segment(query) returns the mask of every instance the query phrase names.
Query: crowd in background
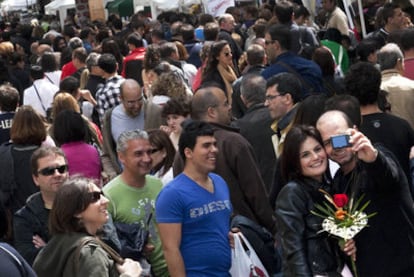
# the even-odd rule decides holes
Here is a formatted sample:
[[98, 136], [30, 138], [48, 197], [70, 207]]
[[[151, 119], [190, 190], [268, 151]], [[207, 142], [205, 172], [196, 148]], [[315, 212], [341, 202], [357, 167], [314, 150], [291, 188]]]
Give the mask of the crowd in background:
[[[342, 1], [322, 0], [319, 10], [310, 12], [300, 1], [264, 1], [260, 7], [249, 5], [230, 7], [221, 15], [164, 12], [153, 20], [140, 10], [125, 21], [115, 14], [110, 14], [106, 22], [96, 21], [79, 24], [74, 16], [69, 16], [62, 27], [51, 17], [41, 17], [23, 25], [16, 17], [0, 23], [0, 199], [4, 206], [2, 233], [5, 240], [16, 248], [17, 252], [8, 244], [3, 245], [20, 266], [17, 270], [24, 276], [34, 276], [31, 265], [39, 276], [55, 274], [58, 267], [62, 274], [96, 274], [142, 276], [173, 276], [185, 268], [188, 276], [198, 276], [204, 271], [227, 277], [230, 245], [223, 235], [230, 231], [230, 217], [226, 210], [221, 221], [212, 221], [205, 225], [215, 231], [203, 239], [191, 233], [191, 227], [203, 232], [185, 220], [177, 219], [179, 201], [172, 206], [166, 206], [174, 195], [185, 202], [191, 193], [204, 197], [200, 192], [181, 192], [177, 182], [189, 183], [181, 174], [197, 175], [201, 171], [217, 184], [227, 184], [228, 192], [219, 190], [223, 208], [249, 219], [267, 230], [276, 243], [273, 266], [265, 264], [270, 274], [289, 276], [312, 276], [343, 272], [350, 259], [356, 260], [360, 276], [410, 276], [414, 270], [414, 147], [414, 27], [411, 21], [413, 6], [402, 3], [365, 2], [364, 15], [367, 35], [363, 36], [356, 2], [350, 5], [354, 28], [351, 29]], [[324, 198], [316, 194], [320, 188], [333, 193], [366, 194], [373, 203], [368, 209], [378, 213], [367, 231], [341, 249], [327, 236], [319, 232], [321, 220], [310, 214], [310, 210]], [[221, 262], [201, 256], [194, 258], [189, 237], [204, 243], [216, 240], [218, 235], [218, 250], [213, 255], [225, 257]], [[211, 126], [216, 142], [208, 144], [209, 158], [200, 164], [197, 138], [211, 135]], [[350, 135], [353, 146], [340, 150], [331, 148], [330, 137], [343, 133]], [[127, 238], [137, 239], [141, 234], [133, 231], [143, 230], [150, 234], [140, 245], [128, 245]], [[83, 248], [83, 244], [103, 250], [95, 257]], [[85, 240], [85, 234], [96, 237], [102, 228], [104, 237], [97, 240]], [[190, 119], [210, 123], [205, 125], [187, 125]], [[155, 202], [161, 190], [162, 196], [155, 215]], [[67, 259], [81, 261], [70, 266], [62, 262]], [[6, 267], [14, 274], [8, 263], [0, 261], [0, 268]], [[202, 170], [212, 159], [215, 166]], [[178, 250], [181, 240], [187, 248]], [[228, 216], [229, 226], [221, 226]], [[177, 212], [169, 215], [167, 208]], [[180, 138], [184, 132], [188, 141]]]

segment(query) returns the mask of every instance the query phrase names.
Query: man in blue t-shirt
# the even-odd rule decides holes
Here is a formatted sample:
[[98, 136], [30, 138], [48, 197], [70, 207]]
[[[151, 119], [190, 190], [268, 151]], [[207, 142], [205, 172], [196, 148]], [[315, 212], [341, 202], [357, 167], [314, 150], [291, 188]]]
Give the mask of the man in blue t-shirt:
[[185, 162], [184, 171], [166, 186], [160, 193], [156, 201], [156, 218], [169, 271], [172, 276], [230, 276], [229, 271], [231, 264], [231, 252], [228, 238], [230, 217], [232, 210], [229, 192], [227, 185], [221, 177], [212, 173], [216, 164], [217, 149], [213, 128], [207, 123], [199, 121], [190, 121], [184, 126], [179, 142], [179, 148], [180, 154]]

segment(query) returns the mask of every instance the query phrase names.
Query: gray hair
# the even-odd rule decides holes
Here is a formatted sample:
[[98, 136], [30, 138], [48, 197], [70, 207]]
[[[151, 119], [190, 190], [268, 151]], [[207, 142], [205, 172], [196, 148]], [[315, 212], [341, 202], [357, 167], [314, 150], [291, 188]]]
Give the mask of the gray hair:
[[240, 90], [241, 94], [246, 101], [251, 104], [255, 104], [264, 103], [265, 99], [266, 89], [266, 81], [262, 76], [253, 74], [248, 74], [243, 77], [241, 83]]
[[70, 50], [74, 50], [75, 49], [83, 46], [83, 44], [82, 40], [78, 37], [74, 37], [70, 39], [68, 43], [68, 47], [72, 49]]
[[403, 60], [404, 57], [402, 52], [398, 45], [394, 43], [388, 43], [380, 49], [377, 56], [378, 56], [378, 62], [380, 66], [381, 70], [393, 69], [396, 67], [398, 60]]
[[100, 55], [100, 54], [93, 52], [89, 54], [86, 60], [86, 65], [89, 71], [91, 71], [93, 66], [98, 66], [98, 62]]
[[116, 150], [118, 151], [116, 152], [124, 152], [126, 151], [128, 142], [132, 140], [144, 139], [147, 140], [149, 139], [148, 133], [145, 131], [139, 129], [135, 129], [137, 130], [125, 131], [118, 137]]

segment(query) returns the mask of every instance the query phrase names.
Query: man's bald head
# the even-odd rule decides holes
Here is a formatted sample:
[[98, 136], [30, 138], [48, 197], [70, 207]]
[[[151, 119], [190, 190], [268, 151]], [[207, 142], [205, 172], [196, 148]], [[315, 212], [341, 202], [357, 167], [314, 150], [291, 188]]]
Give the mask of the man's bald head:
[[348, 128], [352, 128], [353, 127], [353, 123], [352, 122], [349, 118], [344, 112], [337, 110], [331, 110], [322, 114], [317, 121], [316, 125], [319, 131], [319, 128], [328, 125], [339, 125], [344, 126]]
[[136, 80], [132, 79], [127, 79], [121, 84], [120, 89], [120, 98], [123, 104], [125, 111], [128, 115], [132, 117], [136, 117], [140, 113], [143, 103], [143, 97], [142, 93], [141, 88]]
[[138, 94], [142, 93], [141, 92], [141, 89], [137, 81], [133, 79], [127, 79], [121, 84], [120, 88], [120, 91], [121, 99], [125, 93], [125, 89], [133, 90]]
[[208, 122], [212, 122], [226, 125], [230, 123], [231, 115], [231, 107], [228, 102], [225, 92], [221, 89], [217, 87], [209, 86], [198, 90], [195, 94], [192, 99], [191, 108], [191, 116], [193, 119], [200, 120]]

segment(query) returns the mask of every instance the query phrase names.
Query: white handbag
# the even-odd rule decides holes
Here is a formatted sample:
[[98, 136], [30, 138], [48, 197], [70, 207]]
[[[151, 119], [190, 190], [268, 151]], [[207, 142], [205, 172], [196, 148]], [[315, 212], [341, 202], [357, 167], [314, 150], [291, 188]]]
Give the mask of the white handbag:
[[231, 276], [236, 277], [269, 277], [268, 273], [251, 245], [241, 232], [233, 233], [234, 241], [234, 249], [232, 249], [232, 263], [230, 271]]

